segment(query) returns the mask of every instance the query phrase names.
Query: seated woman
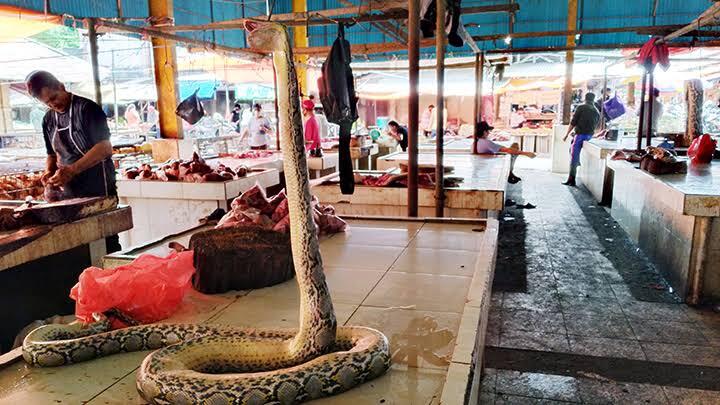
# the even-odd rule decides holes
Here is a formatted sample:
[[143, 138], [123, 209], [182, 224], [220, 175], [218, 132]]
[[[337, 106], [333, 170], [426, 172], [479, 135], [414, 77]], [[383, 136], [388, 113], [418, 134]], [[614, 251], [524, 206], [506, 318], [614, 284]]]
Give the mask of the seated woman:
[[475, 154], [491, 154], [506, 153], [511, 155], [511, 164], [510, 173], [508, 177], [508, 182], [514, 184], [520, 181], [521, 179], [513, 173], [515, 163], [517, 156], [522, 155], [532, 158], [536, 157], [535, 153], [522, 151], [517, 143], [513, 143], [509, 148], [496, 143], [488, 139], [489, 134], [494, 128], [484, 121], [483, 121], [476, 125], [478, 126], [476, 133], [480, 136], [474, 139], [473, 152]]

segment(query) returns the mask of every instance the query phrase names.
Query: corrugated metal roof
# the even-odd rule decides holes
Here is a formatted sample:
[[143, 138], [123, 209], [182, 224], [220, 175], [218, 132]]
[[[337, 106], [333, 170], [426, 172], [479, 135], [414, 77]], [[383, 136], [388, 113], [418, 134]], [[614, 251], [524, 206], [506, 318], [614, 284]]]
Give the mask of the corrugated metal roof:
[[[582, 29], [679, 24], [688, 23], [710, 6], [709, 0], [659, 0], [657, 14], [653, 16], [653, 0], [579, 0], [578, 28]], [[267, 5], [265, 0], [173, 0], [176, 24], [199, 24], [265, 14]], [[514, 32], [535, 32], [557, 30], [565, 30], [567, 26], [567, 0], [515, 0], [521, 9], [516, 15], [513, 27]], [[117, 3], [113, 0], [50, 0], [50, 11], [55, 14], [66, 14], [78, 17], [118, 17]], [[462, 22], [469, 25], [468, 30], [472, 35], [507, 35], [510, 31], [510, 16], [506, 13], [463, 15]], [[580, 44], [594, 45], [631, 44], [643, 42], [647, 38], [633, 33], [611, 33], [609, 34], [583, 35], [579, 40]], [[346, 38], [352, 43], [381, 43], [394, 41], [367, 22], [346, 29]], [[216, 41], [224, 45], [246, 47], [244, 32], [240, 30], [220, 31], [182, 33], [194, 38]], [[308, 33], [310, 46], [329, 46], [336, 36], [337, 30], [334, 25], [309, 27]], [[565, 37], [532, 37], [512, 40], [512, 47], [533, 48], [565, 45]], [[123, 17], [143, 18], [148, 16], [147, 0], [121, 0]], [[44, 0], [0, 0], [0, 4], [5, 4], [40, 11], [44, 10]], [[339, 0], [307, 0], [308, 11], [346, 7]], [[463, 7], [504, 4], [508, 4], [508, 0], [464, 0]], [[277, 14], [292, 12], [292, 0], [275, 0], [273, 13]], [[508, 46], [501, 40], [477, 43], [483, 50], [503, 49]], [[448, 49], [456, 55], [470, 53], [469, 47]], [[427, 48], [424, 53], [431, 53], [433, 49]], [[353, 5], [360, 0], [352, 0]]]

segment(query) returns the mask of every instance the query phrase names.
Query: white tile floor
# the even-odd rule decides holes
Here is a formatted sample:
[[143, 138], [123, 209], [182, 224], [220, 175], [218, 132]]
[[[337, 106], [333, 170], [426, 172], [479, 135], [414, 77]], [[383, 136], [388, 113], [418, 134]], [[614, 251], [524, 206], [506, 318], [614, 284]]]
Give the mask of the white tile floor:
[[[315, 402], [321, 404], [438, 404], [441, 396], [467, 296], [484, 233], [475, 231], [479, 225], [448, 225], [393, 221], [351, 221], [347, 232], [322, 240], [321, 245], [326, 274], [339, 324], [363, 325], [378, 328], [389, 338], [394, 364], [386, 375], [341, 395]], [[68, 367], [45, 369], [31, 368], [21, 362], [0, 370], [0, 404], [88, 403], [93, 404], [142, 404], [135, 388], [136, 369], [147, 352], [118, 355]], [[273, 287], [245, 292], [233, 292], [214, 296], [190, 295], [179, 312], [169, 321], [202, 322], [259, 327], [296, 327], [298, 320], [298, 292], [295, 279]]]

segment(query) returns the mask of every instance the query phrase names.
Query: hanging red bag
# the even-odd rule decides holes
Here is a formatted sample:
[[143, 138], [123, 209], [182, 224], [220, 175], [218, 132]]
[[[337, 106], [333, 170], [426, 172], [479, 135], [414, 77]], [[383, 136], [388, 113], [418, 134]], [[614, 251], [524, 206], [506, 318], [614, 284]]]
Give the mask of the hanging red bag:
[[690, 158], [692, 163], [699, 164], [705, 164], [710, 163], [713, 158], [716, 148], [717, 142], [711, 138], [707, 133], [694, 139], [688, 149], [688, 155]]
[[88, 268], [79, 276], [79, 281], [71, 290], [70, 297], [76, 301], [76, 316], [81, 322], [89, 323], [94, 321], [93, 314], [101, 314], [111, 309], [116, 309], [140, 323], [151, 323], [167, 318], [177, 310], [185, 294], [191, 287], [191, 279], [194, 271], [192, 250], [179, 253], [175, 252], [164, 258], [151, 255], [142, 255], [129, 264], [112, 269], [103, 269], [95, 267]]

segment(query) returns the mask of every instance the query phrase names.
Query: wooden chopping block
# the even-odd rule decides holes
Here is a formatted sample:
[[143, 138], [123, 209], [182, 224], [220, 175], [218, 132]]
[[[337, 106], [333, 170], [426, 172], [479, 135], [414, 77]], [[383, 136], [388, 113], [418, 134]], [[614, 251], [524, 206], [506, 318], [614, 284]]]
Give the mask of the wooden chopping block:
[[52, 229], [52, 227], [47, 225], [42, 226], [26, 227], [11, 233], [5, 236], [0, 235], [0, 256], [18, 249], [49, 233]]
[[113, 210], [117, 207], [118, 201], [117, 197], [91, 197], [89, 198], [79, 198], [64, 200], [52, 203], [42, 204], [25, 208], [17, 208], [16, 213], [21, 217], [30, 216], [30, 220], [36, 223], [45, 224], [51, 224], [69, 222]]

